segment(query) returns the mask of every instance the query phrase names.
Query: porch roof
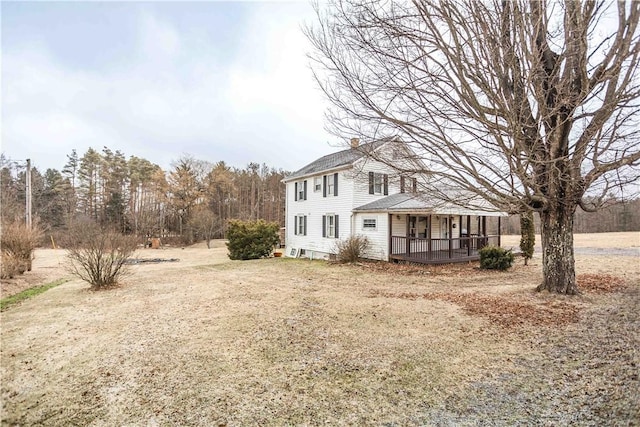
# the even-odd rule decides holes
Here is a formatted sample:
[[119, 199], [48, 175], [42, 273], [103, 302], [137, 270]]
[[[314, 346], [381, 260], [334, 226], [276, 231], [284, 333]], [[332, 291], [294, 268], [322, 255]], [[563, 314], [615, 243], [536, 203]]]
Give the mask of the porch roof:
[[397, 214], [398, 213], [406, 214], [410, 213], [427, 214], [466, 215], [499, 216], [507, 216], [506, 213], [498, 211], [489, 204], [476, 201], [474, 203], [482, 206], [486, 206], [486, 209], [475, 208], [471, 209], [453, 203], [440, 200], [422, 193], [398, 193], [382, 198], [370, 203], [354, 208], [353, 211], [357, 213], [362, 212], [384, 212]]

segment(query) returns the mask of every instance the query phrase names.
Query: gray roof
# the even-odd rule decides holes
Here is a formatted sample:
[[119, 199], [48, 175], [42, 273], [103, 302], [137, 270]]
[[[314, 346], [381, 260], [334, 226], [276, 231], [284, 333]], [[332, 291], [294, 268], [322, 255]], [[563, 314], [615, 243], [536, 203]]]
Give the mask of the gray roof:
[[431, 208], [425, 202], [419, 199], [415, 193], [398, 193], [382, 198], [361, 206], [354, 208], [353, 211], [380, 211], [397, 210], [426, 209]]
[[377, 200], [353, 209], [354, 212], [377, 212], [400, 213], [427, 213], [442, 214], [465, 215], [473, 215], [478, 214], [490, 216], [504, 216], [507, 214], [497, 211], [485, 202], [487, 209], [470, 209], [431, 197], [424, 193], [398, 193]]
[[363, 144], [356, 148], [351, 148], [324, 156], [307, 165], [286, 177], [283, 181], [288, 181], [297, 178], [310, 175], [318, 174], [324, 171], [335, 169], [344, 166], [352, 165], [355, 161], [372, 152], [388, 141], [388, 139], [385, 139]]

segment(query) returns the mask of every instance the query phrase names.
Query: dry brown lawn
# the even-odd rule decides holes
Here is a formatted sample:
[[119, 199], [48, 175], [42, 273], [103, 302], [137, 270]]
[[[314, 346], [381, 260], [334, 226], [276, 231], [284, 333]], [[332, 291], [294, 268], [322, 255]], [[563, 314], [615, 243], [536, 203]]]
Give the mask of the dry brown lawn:
[[[639, 425], [640, 269], [638, 256], [594, 255], [576, 255], [578, 276], [585, 293], [574, 298], [533, 293], [542, 276], [539, 254], [525, 267], [521, 260], [507, 273], [480, 271], [475, 264], [434, 267], [372, 263], [345, 266], [316, 261], [275, 258], [252, 261], [229, 261], [221, 241], [212, 250], [200, 245], [184, 249], [140, 250], [140, 258], [179, 258], [180, 262], [133, 265], [131, 275], [117, 289], [95, 292], [76, 278], [1, 313], [2, 425], [215, 425], [569, 425]], [[24, 278], [2, 284], [3, 297], [29, 286], [65, 277], [63, 250], [38, 250], [33, 271]], [[576, 248], [638, 248], [638, 232], [576, 236]]]

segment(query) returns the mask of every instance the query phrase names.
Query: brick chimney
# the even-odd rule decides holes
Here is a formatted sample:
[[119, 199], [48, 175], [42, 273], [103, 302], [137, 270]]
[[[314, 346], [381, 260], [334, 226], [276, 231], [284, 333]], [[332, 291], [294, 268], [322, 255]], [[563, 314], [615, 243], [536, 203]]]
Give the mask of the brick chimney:
[[358, 148], [359, 144], [359, 138], [351, 138], [350, 142], [352, 150], [353, 149]]

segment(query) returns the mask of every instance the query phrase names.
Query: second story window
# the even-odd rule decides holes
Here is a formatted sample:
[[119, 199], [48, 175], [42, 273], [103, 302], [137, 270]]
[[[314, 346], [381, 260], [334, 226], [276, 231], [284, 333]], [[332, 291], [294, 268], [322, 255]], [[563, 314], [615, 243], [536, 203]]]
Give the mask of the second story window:
[[318, 192], [322, 190], [322, 178], [318, 176], [314, 178], [314, 192]]
[[300, 182], [296, 182], [294, 185], [295, 201], [298, 201], [307, 200], [307, 180], [305, 180]]
[[338, 172], [330, 175], [324, 175], [323, 178], [324, 188], [323, 197], [332, 196], [338, 196]]
[[[417, 179], [415, 178], [401, 176], [400, 179], [400, 192], [402, 193], [409, 192], [416, 193], [417, 191]], [[410, 187], [409, 189], [407, 183], [409, 183]]]
[[374, 176], [374, 194], [382, 194], [383, 186], [383, 175], [379, 173], [375, 173]]
[[369, 172], [369, 194], [379, 194], [388, 195], [388, 175], [380, 173]]

